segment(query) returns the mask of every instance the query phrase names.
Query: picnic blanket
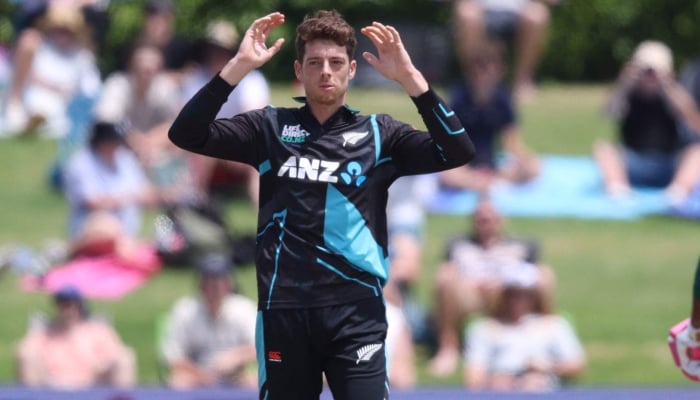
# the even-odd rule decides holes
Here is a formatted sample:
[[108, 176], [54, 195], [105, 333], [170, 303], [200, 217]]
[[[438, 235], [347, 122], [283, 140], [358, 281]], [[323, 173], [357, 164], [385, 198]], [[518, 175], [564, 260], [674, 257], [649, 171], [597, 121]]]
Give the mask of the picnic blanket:
[[44, 276], [28, 275], [22, 277], [20, 284], [23, 289], [29, 291], [44, 291], [51, 293], [67, 285], [75, 287], [87, 298], [116, 300], [141, 286], [155, 273], [160, 269], [161, 263], [155, 248], [149, 245], [139, 249], [138, 262], [128, 263], [112, 254], [84, 257], [79, 257], [51, 269]]
[[[700, 217], [700, 188], [684, 203], [671, 206], [662, 189], [650, 188], [635, 189], [631, 195], [621, 198], [611, 197], [604, 192], [601, 174], [593, 158], [584, 156], [544, 155], [542, 159], [542, 169], [540, 175], [530, 182], [523, 184], [506, 184], [496, 185], [489, 194], [494, 203], [504, 215], [523, 217], [566, 217], [586, 219], [616, 219], [631, 220], [654, 214], [676, 215], [689, 218]], [[435, 189], [427, 201], [427, 207], [430, 212], [445, 214], [469, 214], [477, 203], [478, 195], [470, 191]]]

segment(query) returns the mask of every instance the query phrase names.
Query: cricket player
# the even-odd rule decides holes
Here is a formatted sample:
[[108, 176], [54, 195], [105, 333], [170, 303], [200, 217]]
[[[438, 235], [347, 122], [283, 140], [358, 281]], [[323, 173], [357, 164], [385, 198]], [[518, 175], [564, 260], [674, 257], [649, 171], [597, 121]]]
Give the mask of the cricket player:
[[323, 387], [323, 374], [335, 399], [386, 399], [389, 391], [384, 344], [387, 327], [382, 288], [388, 277], [388, 261], [386, 209], [388, 187], [400, 176], [440, 171], [466, 164], [474, 155], [473, 144], [458, 119], [413, 64], [395, 28], [376, 22], [360, 30], [376, 46], [376, 54], [365, 52], [362, 57], [386, 78], [396, 81], [412, 99], [427, 128], [427, 133], [382, 114], [363, 115], [346, 105], [346, 92], [358, 66], [354, 56], [357, 40], [354, 30], [336, 11], [319, 11], [307, 16], [296, 29], [294, 72], [306, 92], [299, 108], [277, 108], [271, 106], [222, 119], [214, 119], [220, 107], [246, 74], [268, 62], [283, 46], [283, 37], [267, 45], [271, 32], [286, 21], [283, 14], [275, 12], [254, 21], [245, 34], [235, 57], [186, 104], [168, 132], [173, 143], [195, 153], [246, 163], [259, 170], [260, 186], [256, 262], [258, 291], [257, 350], [261, 399], [318, 399]]

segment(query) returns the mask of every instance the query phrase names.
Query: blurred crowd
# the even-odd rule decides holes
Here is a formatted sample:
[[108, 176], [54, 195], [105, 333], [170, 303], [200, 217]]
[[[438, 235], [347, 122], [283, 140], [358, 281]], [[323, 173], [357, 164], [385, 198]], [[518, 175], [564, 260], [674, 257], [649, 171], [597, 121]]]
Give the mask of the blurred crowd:
[[[51, 183], [65, 195], [69, 208], [65, 250], [57, 262], [110, 253], [129, 266], [142, 264], [141, 249], [150, 245], [166, 263], [181, 263], [195, 270], [197, 292], [178, 300], [158, 324], [159, 365], [164, 383], [179, 388], [225, 385], [255, 387], [255, 303], [237, 292], [232, 272], [240, 257], [219, 207], [220, 193], [239, 192], [257, 206], [257, 171], [247, 166], [183, 152], [170, 143], [166, 132], [180, 109], [236, 52], [240, 32], [225, 19], [209, 21], [200, 39], [179, 38], [175, 25], [176, 5], [168, 0], [148, 0], [142, 10], [142, 28], [137, 37], [117, 50], [118, 68], [103, 75], [98, 68], [98, 55], [109, 25], [108, 0], [35, 0], [20, 3], [14, 42], [0, 50], [0, 87], [4, 87], [0, 117], [0, 136], [46, 137], [59, 143]], [[464, 233], [445, 244], [444, 257], [437, 269], [429, 307], [418, 303], [414, 289], [421, 277], [426, 216], [423, 177], [405, 177], [391, 187], [388, 208], [392, 273], [385, 289], [389, 327], [387, 347], [391, 385], [411, 389], [417, 381], [416, 344], [432, 349], [427, 372], [439, 378], [461, 370], [464, 386], [474, 390], [551, 391], [573, 381], [585, 371], [586, 357], [571, 316], [558, 313], [555, 269], [539, 257], [538, 244], [526, 235], [509, 234], [506, 219], [488, 198], [489, 188], [504, 182], [529, 182], [540, 173], [539, 157], [521, 137], [518, 114], [519, 105], [537, 100], [537, 65], [545, 47], [549, 21], [557, 0], [453, 0], [452, 31], [462, 79], [448, 90], [448, 99], [477, 147], [476, 159], [467, 166], [441, 173], [439, 186], [480, 193], [480, 202], [465, 222]], [[656, 40], [641, 41], [611, 88], [605, 111], [619, 127], [615, 142], [596, 142], [592, 149], [609, 196], [622, 197], [643, 186], [662, 187], [671, 202], [683, 202], [700, 180], [700, 63], [692, 64], [676, 75], [671, 47]], [[120, 338], [110, 320], [92, 313], [84, 293], [70, 285], [52, 291], [55, 315], [34, 317], [17, 348], [17, 377], [23, 385], [68, 388], [108, 385], [129, 386], [136, 384], [136, 354]], [[262, 72], [254, 71], [241, 82], [219, 113], [222, 118], [268, 105], [270, 98], [269, 84]], [[155, 238], [142, 239], [143, 213], [147, 209], [161, 212], [155, 228]]]

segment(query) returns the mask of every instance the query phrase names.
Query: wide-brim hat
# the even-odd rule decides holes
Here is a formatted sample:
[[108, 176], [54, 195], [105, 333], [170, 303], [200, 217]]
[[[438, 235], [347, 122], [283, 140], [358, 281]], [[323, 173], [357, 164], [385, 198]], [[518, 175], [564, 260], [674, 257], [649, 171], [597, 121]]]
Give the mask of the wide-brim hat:
[[42, 30], [46, 31], [54, 29], [64, 29], [78, 36], [82, 36], [86, 34], [87, 26], [85, 20], [81, 11], [77, 8], [65, 5], [53, 5], [48, 7], [43, 15], [39, 20], [38, 25]]
[[221, 20], [217, 20], [209, 23], [206, 28], [204, 38], [204, 43], [208, 45], [214, 46], [232, 53], [236, 51], [238, 47], [240, 39], [240, 35], [233, 24], [227, 21]]

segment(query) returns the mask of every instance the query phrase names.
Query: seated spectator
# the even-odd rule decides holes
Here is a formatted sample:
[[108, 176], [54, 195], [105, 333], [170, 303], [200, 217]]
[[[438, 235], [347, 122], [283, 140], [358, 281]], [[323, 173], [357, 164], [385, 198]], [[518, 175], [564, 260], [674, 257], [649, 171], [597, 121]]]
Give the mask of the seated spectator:
[[60, 3], [50, 5], [43, 15], [37, 21], [37, 29], [26, 29], [19, 38], [13, 58], [13, 76], [9, 90], [4, 112], [5, 129], [11, 134], [23, 134], [39, 131], [49, 137], [60, 138], [67, 135], [71, 127], [71, 119], [69, 113], [69, 106], [73, 100], [81, 96], [91, 98], [96, 96], [101, 85], [100, 76], [94, 55], [88, 47], [87, 42], [88, 29], [79, 8]]
[[538, 283], [541, 270], [530, 263], [521, 263], [508, 270], [502, 280], [502, 284], [493, 312], [488, 316], [476, 320], [469, 325], [466, 336], [464, 382], [467, 388], [475, 390], [543, 392], [557, 389], [564, 382], [581, 375], [586, 365], [584, 350], [571, 324], [565, 319], [555, 314], [547, 313], [543, 305]]
[[[130, 237], [136, 237], [140, 233], [143, 207], [150, 206], [158, 203], [158, 198], [148, 181], [142, 168], [135, 156], [124, 144], [123, 138], [115, 125], [108, 123], [98, 122], [93, 125], [88, 145], [74, 154], [68, 162], [65, 172], [64, 185], [65, 194], [70, 207], [69, 226], [69, 237], [81, 243], [80, 237], [89, 242], [97, 241], [94, 230], [107, 231]], [[115, 221], [108, 224], [102, 223], [106, 219]], [[107, 213], [111, 218], [103, 216]], [[99, 222], [88, 223], [90, 220]]]
[[107, 8], [110, 1], [100, 0], [25, 0], [16, 2], [20, 3], [16, 9], [13, 19], [13, 24], [16, 35], [21, 36], [26, 31], [35, 29], [36, 21], [42, 17], [48, 8], [55, 5], [63, 7], [68, 6], [80, 10], [89, 29], [89, 36], [87, 44], [89, 48], [96, 54], [98, 49], [104, 42], [105, 37], [109, 28], [110, 21]]
[[[435, 318], [438, 348], [436, 353], [430, 362], [429, 370], [433, 375], [440, 376], [452, 373], [458, 366], [460, 355], [460, 332], [466, 319], [489, 309], [493, 304], [495, 296], [501, 288], [503, 272], [524, 261], [538, 263], [537, 249], [533, 242], [509, 236], [505, 232], [504, 219], [489, 200], [483, 198], [477, 205], [472, 216], [471, 232], [464, 237], [459, 237], [453, 240], [447, 245], [446, 258], [439, 268], [436, 279], [435, 296]], [[550, 308], [554, 294], [555, 277], [550, 267], [543, 265], [538, 265], [542, 272], [542, 278], [539, 283], [545, 307]]]
[[232, 385], [252, 388], [257, 387], [256, 370], [251, 374], [246, 368], [255, 365], [255, 330], [257, 311], [255, 303], [242, 295], [236, 294], [230, 275], [232, 267], [228, 257], [211, 254], [202, 258], [198, 268], [199, 284], [197, 297], [186, 297], [177, 301], [170, 312], [160, 350], [169, 371], [168, 383], [173, 387], [183, 389], [206, 386], [223, 385]]
[[410, 328], [400, 304], [385, 291], [387, 319], [388, 327], [386, 341], [385, 340], [388, 368], [388, 378], [390, 386], [394, 389], [399, 389], [404, 390], [414, 388], [416, 384], [415, 350]]
[[[683, 69], [679, 77], [679, 81], [684, 88], [688, 91], [695, 101], [696, 105], [700, 105], [700, 57], [697, 57], [687, 64]], [[696, 129], [699, 127], [687, 127], [691, 129]]]
[[96, 386], [114, 386], [127, 387], [135, 385], [135, 356], [133, 351], [122, 342], [119, 336], [109, 324], [102, 320], [91, 318], [82, 295], [74, 287], [64, 287], [53, 294], [57, 313], [49, 322], [35, 321], [17, 346], [16, 357], [19, 382], [23, 385], [34, 387], [44, 387], [60, 389], [83, 389]]
[[[182, 87], [182, 100], [183, 104], [195, 95], [197, 91], [216, 75], [236, 53], [239, 41], [239, 34], [233, 25], [227, 21], [221, 20], [211, 21], [207, 26], [204, 38], [198, 45], [200, 56], [199, 65], [184, 76]], [[258, 184], [259, 178], [257, 170], [250, 166], [239, 162], [215, 159], [208, 157], [194, 155], [194, 167], [199, 176], [198, 180], [203, 186], [203, 191], [212, 192], [230, 191], [231, 186], [242, 184], [246, 189], [246, 193], [255, 207], [258, 200]], [[217, 118], [229, 118], [235, 115], [255, 109], [262, 108], [269, 104], [270, 96], [270, 88], [264, 75], [259, 70], [254, 70], [244, 77], [218, 112]]]
[[664, 44], [656, 41], [646, 41], [639, 44], [629, 62], [625, 65], [611, 91], [607, 105], [607, 112], [618, 124], [618, 145], [600, 139], [595, 143], [593, 153], [602, 173], [606, 191], [612, 196], [623, 197], [629, 194], [633, 187], [664, 187], [670, 203], [682, 203], [700, 179], [700, 134], [684, 135], [683, 126], [694, 132], [700, 132], [700, 112], [693, 98], [677, 81], [674, 76], [672, 51]]
[[125, 127], [125, 137], [129, 147], [133, 150], [144, 169], [148, 178], [164, 203], [169, 204], [201, 203], [203, 195], [192, 171], [189, 156], [170, 142], [167, 137], [167, 131], [180, 105], [179, 89], [175, 81], [164, 72], [162, 54], [159, 49], [152, 46], [141, 46], [134, 49], [128, 72], [116, 72], [108, 76], [94, 110], [96, 119]]
[[[503, 84], [503, 49], [497, 42], [485, 41], [478, 48], [474, 49], [466, 63], [466, 81], [450, 91], [451, 106], [475, 144], [476, 156], [468, 165], [449, 170], [440, 174], [440, 183], [444, 188], [465, 189], [485, 193], [495, 184], [502, 182], [521, 183], [534, 178], [539, 172], [539, 159], [524, 142], [518, 126], [517, 116], [508, 91]], [[499, 151], [505, 152], [505, 160], [499, 160]]]
[[387, 213], [387, 218], [391, 263], [391, 273], [390, 280], [386, 286], [392, 288], [384, 293], [395, 292], [395, 304], [400, 307], [414, 343], [433, 345], [434, 337], [429, 321], [430, 317], [428, 312], [416, 297], [416, 285], [421, 278], [426, 217], [425, 203], [432, 189], [432, 177], [406, 176], [398, 179], [391, 185], [388, 192]]
[[145, 166], [151, 163], [164, 151], [168, 150], [167, 131], [179, 107], [178, 86], [168, 75], [164, 74], [162, 53], [158, 48], [151, 46], [141, 46], [134, 49], [130, 58], [129, 69], [125, 72], [116, 72], [109, 75], [106, 79], [100, 96], [97, 101], [94, 112], [96, 119], [125, 127], [127, 142]]
[[514, 93], [518, 100], [529, 101], [536, 95], [535, 74], [538, 65], [545, 45], [550, 22], [550, 6], [557, 4], [560, 0], [458, 0], [454, 2], [453, 17], [455, 40], [457, 47], [457, 54], [462, 63], [466, 65], [482, 42], [488, 38], [512, 39], [515, 44], [516, 53], [513, 80]]
[[415, 351], [413, 329], [406, 313], [412, 311], [407, 304], [414, 301], [408, 292], [419, 276], [421, 264], [420, 257], [422, 246], [420, 239], [423, 228], [423, 211], [414, 191], [417, 181], [412, 177], [403, 177], [391, 186], [388, 205], [388, 213], [390, 236], [390, 268], [392, 273], [383, 290], [385, 300], [388, 329], [385, 343], [389, 384], [394, 389], [412, 389], [416, 383]]
[[133, 41], [127, 43], [117, 50], [117, 69], [123, 71], [129, 68], [131, 57], [137, 47], [153, 47], [159, 49], [163, 56], [163, 67], [167, 74], [178, 83], [184, 74], [193, 62], [193, 45], [191, 41], [177, 35], [175, 22], [176, 8], [173, 0], [149, 0], [144, 3], [143, 12], [143, 24], [141, 30]]

